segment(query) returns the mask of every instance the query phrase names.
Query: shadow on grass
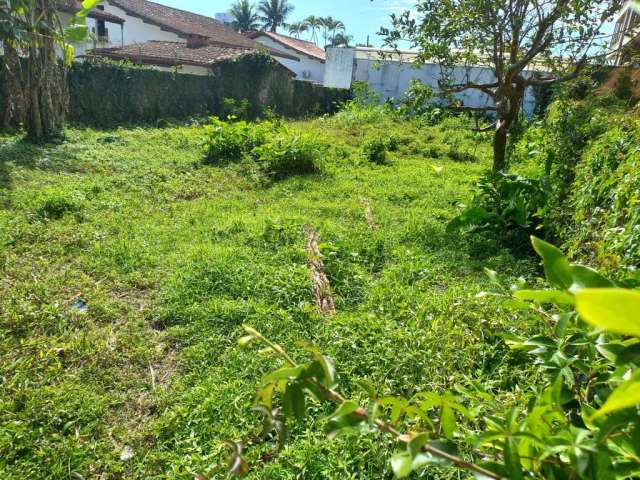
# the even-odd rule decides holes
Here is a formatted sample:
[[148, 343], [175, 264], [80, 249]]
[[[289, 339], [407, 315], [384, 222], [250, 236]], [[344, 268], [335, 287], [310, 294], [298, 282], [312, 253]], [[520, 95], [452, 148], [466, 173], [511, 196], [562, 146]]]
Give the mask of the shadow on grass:
[[71, 173], [81, 171], [74, 162], [75, 154], [81, 147], [62, 141], [58, 141], [50, 143], [34, 144], [21, 137], [10, 137], [0, 144], [0, 188], [10, 189], [12, 184], [11, 175], [12, 166], [55, 173]]

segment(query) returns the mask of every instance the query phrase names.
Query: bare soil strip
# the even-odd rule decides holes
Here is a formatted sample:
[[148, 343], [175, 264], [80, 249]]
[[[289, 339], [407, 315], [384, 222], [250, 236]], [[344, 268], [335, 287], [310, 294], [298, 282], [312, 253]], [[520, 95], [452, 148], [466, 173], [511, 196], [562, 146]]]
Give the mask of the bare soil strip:
[[317, 307], [320, 313], [329, 316], [335, 314], [336, 310], [329, 280], [325, 273], [325, 268], [319, 246], [319, 233], [312, 227], [306, 227], [306, 249], [308, 256], [308, 263], [311, 274], [313, 287], [313, 291]]

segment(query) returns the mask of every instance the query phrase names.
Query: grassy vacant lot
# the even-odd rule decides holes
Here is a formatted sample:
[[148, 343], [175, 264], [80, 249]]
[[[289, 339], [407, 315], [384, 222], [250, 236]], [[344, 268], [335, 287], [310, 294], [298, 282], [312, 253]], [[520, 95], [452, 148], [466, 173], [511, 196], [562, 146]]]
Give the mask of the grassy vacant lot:
[[[495, 306], [474, 296], [488, 285], [481, 268], [488, 266], [509, 276], [536, 274], [532, 260], [517, 259], [488, 239], [446, 235], [445, 223], [459, 211], [455, 203], [467, 200], [473, 183], [489, 165], [489, 142], [450, 119], [432, 128], [383, 117], [372, 123], [342, 117], [290, 124], [291, 129], [315, 133], [329, 148], [321, 174], [293, 177], [266, 185], [250, 177], [239, 166], [204, 166], [200, 160], [201, 127], [119, 129], [114, 131], [70, 130], [66, 143], [48, 147], [28, 146], [11, 137], [0, 139], [0, 479], [192, 479], [196, 473], [209, 478], [224, 478], [222, 440], [249, 438], [259, 424], [259, 416], [250, 410], [257, 381], [276, 361], [236, 347], [245, 322], [302, 356], [298, 341], [310, 341], [335, 359], [344, 393], [358, 397], [357, 378], [367, 378], [387, 394], [456, 387], [478, 381], [508, 403], [517, 396], [516, 382], [525, 381], [522, 360], [510, 353], [497, 334], [516, 327]], [[349, 436], [322, 443], [322, 410], [318, 406], [315, 425], [294, 426], [289, 447], [276, 459], [264, 461], [271, 445], [253, 445], [247, 455], [254, 465], [250, 478], [271, 479], [391, 478], [388, 457], [395, 446], [382, 437]], [[305, 253], [303, 228], [308, 225], [318, 228], [338, 311], [335, 317], [323, 320], [315, 311]], [[397, 137], [398, 148], [388, 165], [369, 164], [360, 157], [364, 138], [375, 133]], [[363, 198], [368, 198], [378, 230], [371, 230], [364, 219]]]

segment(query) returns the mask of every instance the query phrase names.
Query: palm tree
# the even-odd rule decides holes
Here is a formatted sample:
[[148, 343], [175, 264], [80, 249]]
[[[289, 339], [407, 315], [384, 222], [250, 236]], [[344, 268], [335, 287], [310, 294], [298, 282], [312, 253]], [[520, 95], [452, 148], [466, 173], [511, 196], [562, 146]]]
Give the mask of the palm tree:
[[325, 45], [327, 41], [335, 37], [336, 37], [336, 31], [340, 30], [340, 31], [344, 32], [346, 27], [342, 21], [334, 19], [330, 16], [322, 19], [322, 25], [324, 28], [324, 33]]
[[233, 4], [229, 11], [234, 18], [232, 26], [236, 31], [241, 32], [256, 31], [259, 27], [259, 23], [260, 18], [255, 10], [255, 6], [248, 1], [250, 0], [239, 0], [234, 4]]
[[308, 31], [308, 25], [304, 22], [294, 22], [290, 24], [289, 23], [288, 28], [289, 34], [295, 37], [296, 38], [300, 38], [300, 35], [305, 32]]
[[321, 18], [311, 15], [304, 20], [304, 22], [307, 26], [309, 31], [311, 31], [311, 41], [315, 43], [318, 41], [317, 32], [322, 25]]
[[352, 40], [353, 40], [353, 36], [352, 35], [348, 35], [344, 33], [337, 33], [336, 35], [331, 38], [330, 37], [331, 42], [331, 46], [335, 47], [340, 46], [349, 47]]
[[284, 26], [287, 18], [293, 11], [295, 7], [288, 2], [288, 0], [262, 0], [258, 6], [258, 10], [261, 14], [261, 20], [263, 21], [264, 27], [269, 29], [272, 33], [276, 33], [279, 26]]

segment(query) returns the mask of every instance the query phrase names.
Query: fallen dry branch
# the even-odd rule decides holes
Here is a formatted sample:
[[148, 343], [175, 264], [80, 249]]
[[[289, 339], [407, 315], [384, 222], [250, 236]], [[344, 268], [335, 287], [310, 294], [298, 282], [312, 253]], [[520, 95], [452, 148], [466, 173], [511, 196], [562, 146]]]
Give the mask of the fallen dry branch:
[[372, 209], [370, 202], [367, 197], [362, 198], [362, 202], [364, 209], [364, 214], [365, 220], [367, 224], [371, 230], [377, 230], [378, 226], [375, 222]]
[[329, 280], [325, 273], [325, 268], [319, 246], [319, 233], [314, 228], [308, 227], [306, 230], [306, 249], [308, 256], [308, 263], [312, 278], [313, 292], [318, 310], [324, 315], [333, 315], [335, 312], [335, 303], [333, 299]]

